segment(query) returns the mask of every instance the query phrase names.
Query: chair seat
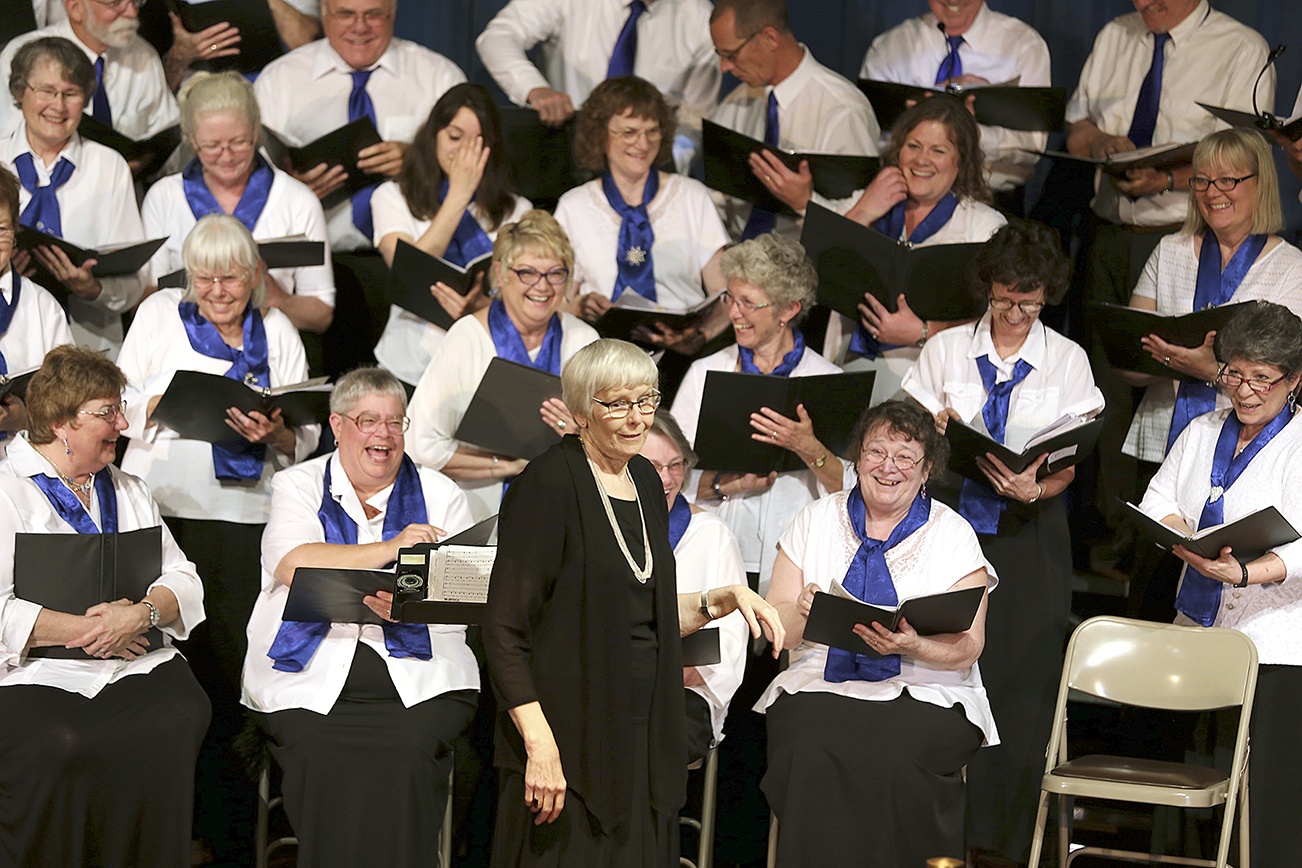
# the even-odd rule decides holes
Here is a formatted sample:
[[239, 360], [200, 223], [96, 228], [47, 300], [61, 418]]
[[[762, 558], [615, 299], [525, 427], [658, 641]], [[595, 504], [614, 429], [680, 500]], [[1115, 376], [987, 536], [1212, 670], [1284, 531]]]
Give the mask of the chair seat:
[[1228, 787], [1228, 777], [1216, 769], [1179, 763], [1103, 755], [1088, 755], [1057, 766], [1043, 778], [1042, 787], [1052, 792], [1189, 807], [1206, 807], [1223, 803]]

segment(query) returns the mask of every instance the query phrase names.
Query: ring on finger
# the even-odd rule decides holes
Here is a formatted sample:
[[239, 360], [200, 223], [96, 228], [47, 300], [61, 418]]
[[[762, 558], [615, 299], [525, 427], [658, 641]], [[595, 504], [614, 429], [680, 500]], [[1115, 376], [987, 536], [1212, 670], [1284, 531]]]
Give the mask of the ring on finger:
[[1170, 356], [1166, 356], [1163, 361], [1163, 364], [1169, 366], [1171, 361], [1171, 357]]
[[557, 427], [560, 429], [564, 429], [566, 426], [566, 422], [563, 420], [559, 420], [557, 423]]
[[218, 45], [214, 43], [214, 44], [211, 45], [210, 50], [214, 53], [216, 53], [219, 49]]

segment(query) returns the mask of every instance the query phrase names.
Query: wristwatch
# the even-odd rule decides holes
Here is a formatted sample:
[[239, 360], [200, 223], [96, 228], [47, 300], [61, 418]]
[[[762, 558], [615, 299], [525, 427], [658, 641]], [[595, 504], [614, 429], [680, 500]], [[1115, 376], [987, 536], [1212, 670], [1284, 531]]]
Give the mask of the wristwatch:
[[922, 348], [925, 344], [929, 335], [929, 322], [923, 319], [922, 324], [921, 333], [915, 345], [919, 348]]
[[703, 590], [700, 595], [700, 611], [705, 618], [710, 621], [715, 620], [715, 616], [710, 611], [709, 590]]
[[817, 469], [824, 467], [830, 454], [826, 451], [818, 458], [809, 464], [811, 466]]
[[160, 620], [160, 614], [156, 606], [147, 600], [141, 600], [141, 604], [146, 606], [149, 611], [149, 625], [150, 629], [158, 627]]

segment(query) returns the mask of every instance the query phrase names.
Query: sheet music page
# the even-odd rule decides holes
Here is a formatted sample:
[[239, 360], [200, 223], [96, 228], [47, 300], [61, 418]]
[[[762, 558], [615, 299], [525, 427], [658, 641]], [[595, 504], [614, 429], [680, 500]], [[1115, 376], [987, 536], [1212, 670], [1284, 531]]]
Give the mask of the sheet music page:
[[490, 577], [496, 553], [496, 546], [442, 546], [436, 551], [429, 578], [427, 599], [442, 602], [486, 603]]

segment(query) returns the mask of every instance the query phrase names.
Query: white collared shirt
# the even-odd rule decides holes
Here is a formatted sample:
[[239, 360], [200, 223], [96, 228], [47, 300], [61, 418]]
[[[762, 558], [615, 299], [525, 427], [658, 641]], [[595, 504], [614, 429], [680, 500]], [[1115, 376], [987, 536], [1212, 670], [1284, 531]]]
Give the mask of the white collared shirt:
[[[308, 143], [348, 123], [348, 103], [353, 86], [352, 69], [323, 38], [293, 50], [265, 67], [254, 85], [264, 124], [294, 148]], [[366, 88], [375, 109], [381, 139], [409, 143], [437, 100], [451, 87], [466, 80], [462, 70], [445, 57], [407, 40], [394, 37], [374, 68]], [[351, 202], [347, 200], [326, 212], [331, 246], [336, 253], [369, 248], [372, 240], [362, 235], [352, 223]]]
[[[1286, 580], [1240, 588], [1223, 585], [1221, 603], [1213, 626], [1237, 629], [1252, 638], [1262, 664], [1302, 666], [1302, 540], [1271, 549], [1285, 565]], [[1210, 476], [1216, 444], [1225, 418], [1233, 410], [1221, 409], [1195, 418], [1177, 440], [1147, 489], [1139, 508], [1157, 521], [1175, 513], [1196, 530], [1211, 489]], [[1294, 527], [1302, 527], [1302, 463], [1297, 457], [1302, 447], [1302, 423], [1296, 417], [1255, 456], [1223, 496], [1224, 522], [1234, 521], [1268, 506], [1275, 506]], [[1181, 615], [1177, 622], [1190, 623]]]
[[[996, 85], [1018, 78], [1021, 87], [1047, 87], [1051, 85], [1049, 48], [1038, 32], [1020, 19], [994, 11], [984, 3], [966, 32], [958, 51], [965, 74], [981, 76]], [[861, 78], [932, 87], [939, 67], [950, 53], [946, 36], [937, 29], [937, 20], [931, 12], [905, 21], [875, 38], [864, 58], [860, 73]], [[1022, 150], [1042, 151], [1047, 144], [1048, 132], [1024, 132], [981, 124], [981, 145], [986, 158], [986, 170], [991, 189], [1006, 190], [1025, 183], [1034, 169], [1037, 157]]]
[[[270, 504], [270, 484], [274, 473], [312, 454], [320, 438], [320, 425], [297, 428], [295, 455], [291, 459], [268, 446], [261, 478], [253, 483], [223, 483], [214, 474], [211, 443], [180, 438], [173, 429], [145, 422], [151, 399], [163, 395], [178, 369], [222, 375], [232, 366], [229, 361], [204, 355], [192, 347], [177, 308], [184, 291], [166, 288], [153, 294], [140, 305], [118, 361], [128, 379], [126, 415], [129, 425], [124, 435], [130, 438], [122, 463], [123, 468], [146, 479], [165, 516], [253, 524], [266, 522]], [[272, 308], [263, 313], [272, 387], [305, 381], [308, 373], [303, 344], [296, 329], [282, 311]]]
[[[335, 300], [335, 289], [325, 217], [320, 201], [307, 186], [279, 169], [273, 169], [274, 176], [266, 203], [251, 232], [255, 239], [261, 241], [291, 236], [301, 236], [310, 241], [320, 241], [326, 244], [324, 263], [318, 266], [274, 269], [269, 273], [288, 293], [318, 299], [333, 308]], [[185, 195], [184, 180], [181, 174], [173, 174], [158, 180], [146, 194], [142, 209], [142, 218], [148, 238], [164, 237], [168, 239], [149, 262], [150, 283], [183, 267], [181, 252], [185, 239], [197, 221]]]
[[48, 25], [67, 20], [66, 6], [62, 0], [32, 0], [32, 4], [37, 27], [42, 28]]
[[[1157, 313], [1168, 317], [1192, 313], [1197, 283], [1198, 261], [1201, 241], [1183, 232], [1163, 237], [1147, 261], [1131, 296], [1153, 300]], [[1287, 242], [1280, 242], [1257, 258], [1232, 296], [1230, 303], [1261, 299], [1283, 305], [1302, 316], [1302, 252]], [[1148, 386], [1132, 420], [1122, 451], [1141, 460], [1156, 463], [1163, 460], [1174, 411], [1177, 380], [1168, 380]], [[1229, 399], [1218, 389], [1215, 403], [1218, 409], [1229, 408]]]
[[[1199, 106], [1197, 102], [1252, 113], [1253, 85], [1268, 56], [1268, 45], [1257, 32], [1209, 6], [1204, 0], [1171, 32], [1165, 51], [1162, 91], [1153, 139], [1154, 145], [1195, 142], [1226, 125]], [[1130, 128], [1141, 86], [1152, 64], [1154, 40], [1139, 13], [1135, 12], [1116, 17], [1099, 32], [1066, 111], [1068, 124], [1087, 119], [1108, 135], [1126, 136]], [[1096, 194], [1092, 203], [1095, 214], [1110, 222], [1144, 226], [1171, 225], [1185, 220], [1190, 195], [1187, 190], [1132, 199], [1121, 194], [1106, 178], [1096, 178]], [[1261, 106], [1274, 106], [1275, 74], [1273, 67], [1262, 79], [1257, 99]]]
[[[710, 119], [716, 123], [762, 141], [764, 137], [770, 90], [776, 93], [779, 117], [779, 146], [784, 149], [806, 152], [866, 156], [877, 156], [880, 131], [872, 106], [854, 83], [815, 60], [808, 48], [802, 46], [805, 56], [791, 75], [773, 87], [750, 87], [741, 83], [725, 97]], [[726, 200], [721, 203], [725, 225], [733, 238], [740, 238], [752, 206], [739, 200]], [[831, 201], [816, 194], [813, 201], [844, 214], [859, 199], [857, 192], [846, 199]], [[795, 238], [799, 235], [801, 221], [778, 215], [776, 230]]]
[[[326, 463], [331, 471], [331, 496], [357, 525], [358, 545], [383, 541], [384, 520], [393, 485], [366, 501], [379, 512], [369, 520], [336, 451], [279, 473], [272, 484], [271, 512], [262, 542], [262, 585], [247, 628], [248, 644], [242, 678], [242, 704], [263, 713], [299, 708], [327, 715], [337, 700], [347, 678], [359, 642], [368, 645], [384, 660], [392, 681], [406, 708], [449, 691], [480, 689], [478, 665], [465, 640], [465, 626], [429, 625], [432, 659], [396, 658], [388, 654], [381, 626], [334, 623], [305, 668], [296, 673], [275, 670], [267, 654], [281, 625], [289, 587], [275, 579], [274, 571], [286, 555], [300, 545], [327, 541], [318, 513], [322, 504]], [[451, 480], [428, 468], [420, 468], [419, 475], [429, 523], [452, 535], [473, 524], [465, 496]]]
[[[374, 351], [377, 362], [404, 382], [414, 386], [424, 372], [433, 354], [446, 334], [445, 330], [396, 305], [391, 305], [388, 320]], [[401, 233], [409, 235], [412, 245], [429, 230], [433, 220], [419, 220], [413, 216], [397, 182], [389, 181], [379, 185], [371, 199], [375, 246], [387, 235]], [[527, 198], [516, 196], [512, 210], [503, 218], [501, 225], [517, 222], [533, 205]], [[497, 228], [488, 226], [488, 219], [472, 202], [471, 213], [492, 242], [496, 240]]]
[[[41, 364], [46, 353], [54, 347], [73, 343], [73, 337], [63, 309], [52, 295], [31, 279], [21, 278], [19, 301], [8, 328], [0, 337], [0, 350], [10, 374], [33, 368]], [[15, 272], [12, 266], [7, 266], [0, 274], [0, 294], [6, 304], [13, 304], [13, 281]], [[0, 461], [4, 458], [13, 436], [12, 432], [0, 440]]]
[[[655, 236], [651, 250], [658, 304], [667, 309], [685, 309], [704, 300], [701, 270], [729, 240], [708, 189], [698, 181], [676, 174], [660, 173], [660, 188], [646, 210]], [[578, 294], [596, 293], [611, 299], [618, 276], [617, 253], [622, 217], [608, 204], [600, 177], [562, 195], [555, 210], [556, 219], [569, 236], [575, 252], [575, 284]]]
[[1091, 416], [1104, 408], [1104, 396], [1094, 383], [1087, 355], [1081, 347], [1036, 320], [1021, 348], [1006, 360], [995, 350], [991, 335], [991, 313], [989, 309], [976, 324], [947, 329], [926, 342], [913, 369], [905, 377], [902, 389], [934, 415], [951, 408], [967, 423], [980, 415], [988, 396], [976, 360], [985, 355], [996, 368], [996, 382], [1008, 382], [1018, 361], [1023, 359], [1034, 368], [1011, 392], [1005, 441], [1009, 448], [1020, 451], [1031, 436], [1064, 416]]
[[[147, 673], [178, 654], [169, 640], [187, 638], [192, 630], [205, 619], [202, 582], [165, 525], [144, 481], [109, 465], [99, 473], [110, 473], [117, 498], [118, 530], [122, 532], [161, 526], [162, 546], [162, 572], [150, 588], [165, 587], [173, 593], [179, 606], [179, 619], [161, 628], [165, 644], [134, 660], [67, 660], [27, 657], [24, 652], [42, 606], [15, 597], [13, 583], [15, 538], [17, 533], [74, 533], [74, 529], [60, 517], [42, 490], [29, 478], [40, 475], [58, 479], [49, 462], [20, 434], [11, 444], [7, 460], [0, 462], [0, 524], [7, 532], [0, 534], [0, 687], [29, 684], [53, 687], [93, 698], [106, 686], [129, 676]], [[101, 527], [101, 505], [93, 488], [89, 516]]]
[[[145, 240], [130, 170], [122, 157], [112, 150], [74, 134], [59, 156], [72, 162], [76, 167], [69, 180], [55, 193], [60, 209], [63, 238], [82, 247], [98, 248], [128, 244]], [[121, 315], [137, 303], [144, 287], [142, 271], [133, 274], [99, 278], [102, 288], [99, 296], [90, 301], [71, 295], [68, 300], [74, 338], [78, 345], [107, 353], [115, 359], [123, 339]], [[25, 125], [20, 118], [17, 128], [0, 142], [0, 164], [16, 174], [15, 160], [30, 150]], [[48, 184], [53, 166], [46, 166], [40, 157], [32, 156], [40, 187]], [[19, 185], [19, 212], [25, 209], [32, 196]]]
[[[103, 78], [111, 109], [114, 129], [131, 139], [142, 140], [179, 123], [179, 107], [167, 83], [163, 65], [155, 49], [138, 34], [122, 49], [110, 47], [102, 54], [105, 60]], [[99, 56], [78, 39], [67, 19], [11, 40], [0, 53], [0, 76], [8, 83], [13, 58], [20, 47], [33, 39], [48, 36], [64, 37], [82, 49], [93, 66]], [[22, 114], [11, 98], [0, 99], [0, 134], [9, 132], [22, 120]], [[89, 114], [92, 108], [92, 100], [87, 98], [83, 111]]]
[[[406, 440], [406, 450], [419, 464], [441, 470], [463, 444], [455, 439], [454, 435], [490, 363], [498, 355], [487, 326], [474, 316], [465, 316], [453, 323], [420, 379], [409, 403], [408, 411], [412, 421]], [[501, 479], [457, 480], [466, 493], [475, 522], [498, 513], [503, 490]], [[562, 331], [560, 354], [562, 367], [577, 351], [600, 338], [595, 330], [580, 319], [562, 312], [560, 316]], [[538, 408], [520, 408], [520, 412], [537, 413]], [[537, 349], [530, 358], [537, 358]]]

